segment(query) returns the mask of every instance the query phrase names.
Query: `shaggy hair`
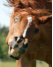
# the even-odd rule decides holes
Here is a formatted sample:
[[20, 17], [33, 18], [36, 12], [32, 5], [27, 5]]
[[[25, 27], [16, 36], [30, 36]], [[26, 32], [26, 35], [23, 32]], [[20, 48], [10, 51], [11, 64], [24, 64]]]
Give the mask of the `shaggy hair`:
[[[48, 7], [52, 8], [50, 7], [51, 5], [52, 1], [50, 0], [7, 0], [10, 6], [21, 8], [23, 8], [30, 7], [34, 9], [37, 8], [50, 8]], [[50, 6], [49, 6], [49, 5], [50, 5]]]

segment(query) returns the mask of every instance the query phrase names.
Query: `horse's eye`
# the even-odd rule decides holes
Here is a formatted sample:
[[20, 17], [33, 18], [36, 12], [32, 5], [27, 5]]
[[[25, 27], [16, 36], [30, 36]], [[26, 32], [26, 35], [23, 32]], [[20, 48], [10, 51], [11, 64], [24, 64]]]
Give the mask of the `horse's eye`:
[[19, 18], [15, 18], [14, 21], [15, 23], [19, 21]]

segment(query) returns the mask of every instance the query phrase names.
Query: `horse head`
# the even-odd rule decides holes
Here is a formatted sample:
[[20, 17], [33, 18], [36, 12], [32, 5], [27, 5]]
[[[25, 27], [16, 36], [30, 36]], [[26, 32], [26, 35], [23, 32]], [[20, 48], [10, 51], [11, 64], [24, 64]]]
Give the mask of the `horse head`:
[[[22, 55], [25, 53], [26, 49], [30, 43], [35, 37], [36, 34], [39, 33], [39, 26], [42, 24], [46, 23], [51, 17], [51, 13], [48, 12], [48, 9], [47, 11], [43, 9], [44, 10], [40, 9], [38, 10], [34, 10], [31, 8], [26, 8], [24, 9], [19, 9], [21, 10], [14, 9], [14, 11], [12, 13], [10, 23], [9, 31], [6, 41], [9, 46], [9, 49], [8, 54], [12, 57], [16, 59], [19, 59], [21, 56]], [[46, 16], [46, 14], [47, 14], [47, 15]], [[40, 17], [40, 15], [41, 15], [41, 16]]]

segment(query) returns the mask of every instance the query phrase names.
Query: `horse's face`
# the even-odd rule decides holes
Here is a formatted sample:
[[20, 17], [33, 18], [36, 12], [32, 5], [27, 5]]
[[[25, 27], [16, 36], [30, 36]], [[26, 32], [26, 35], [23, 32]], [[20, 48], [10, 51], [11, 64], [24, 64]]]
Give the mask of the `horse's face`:
[[[51, 15], [40, 17], [36, 17], [35, 15], [34, 16], [32, 12], [34, 11], [30, 12], [32, 11], [28, 9], [25, 9], [21, 11], [16, 12], [18, 11], [14, 11], [12, 14], [11, 18], [9, 31], [6, 41], [9, 46], [9, 52], [8, 50], [9, 55], [15, 55], [17, 57], [22, 55], [25, 51], [28, 46], [28, 42], [29, 43], [34, 40], [35, 36], [35, 35], [39, 30], [39, 24], [38, 26], [39, 23], [44, 24], [50, 17], [51, 19]], [[38, 14], [43, 12], [44, 14], [44, 9], [43, 11], [39, 10], [34, 12], [36, 15], [38, 12]], [[38, 21], [38, 25], [37, 23]], [[47, 13], [47, 12], [46, 11], [46, 13]]]
[[[35, 26], [38, 27], [38, 25], [36, 24], [36, 22], [34, 22], [36, 20], [36, 17], [31, 14], [29, 12], [23, 11], [23, 12], [16, 12], [12, 14], [11, 21], [10, 21], [10, 28], [9, 28], [9, 33], [7, 37], [7, 42], [9, 46], [9, 51], [11, 51], [11, 52], [14, 51], [14, 50], [11, 49], [16, 49], [17, 47], [18, 51], [20, 51], [21, 53], [24, 53], [22, 52], [22, 47], [23, 47], [23, 49], [27, 48], [28, 42], [31, 41], [33, 39], [33, 37], [35, 35]], [[11, 51], [12, 50], [12, 51]]]

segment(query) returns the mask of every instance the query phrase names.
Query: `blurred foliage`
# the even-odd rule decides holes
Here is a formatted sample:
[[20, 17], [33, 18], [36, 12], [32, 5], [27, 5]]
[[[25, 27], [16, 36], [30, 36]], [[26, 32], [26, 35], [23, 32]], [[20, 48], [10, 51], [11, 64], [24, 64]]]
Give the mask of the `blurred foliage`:
[[8, 58], [8, 46], [7, 46], [5, 41], [6, 39], [6, 37], [8, 33], [8, 27], [7, 27], [3, 26], [5, 27], [0, 27], [0, 59]]

